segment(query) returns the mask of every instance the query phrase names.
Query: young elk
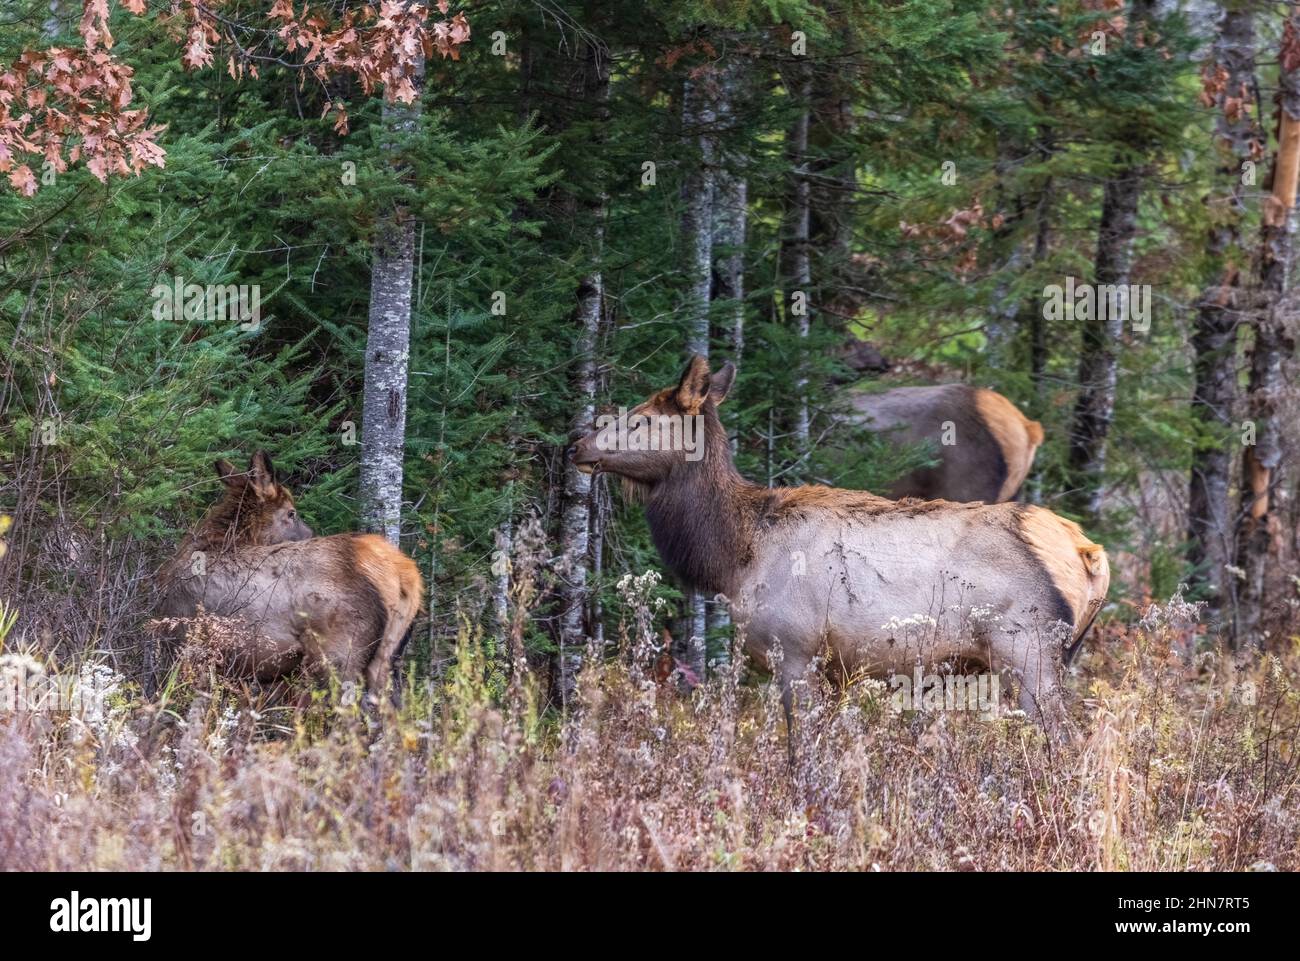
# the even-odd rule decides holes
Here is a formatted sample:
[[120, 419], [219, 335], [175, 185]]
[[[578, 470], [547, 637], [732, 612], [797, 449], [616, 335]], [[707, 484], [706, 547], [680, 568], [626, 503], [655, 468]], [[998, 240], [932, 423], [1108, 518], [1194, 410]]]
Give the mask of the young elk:
[[290, 491], [278, 483], [269, 456], [259, 450], [244, 473], [222, 459], [214, 464], [225, 491], [161, 573], [164, 616], [192, 618], [201, 606], [205, 612], [239, 620], [244, 628], [230, 650], [223, 651], [226, 672], [270, 682], [300, 666], [315, 680], [324, 680], [332, 670], [347, 681], [364, 676], [371, 699], [382, 698], [422, 601], [422, 579], [413, 561], [378, 535], [349, 533], [317, 538], [298, 515]]
[[[699, 356], [693, 358], [677, 385], [657, 392], [634, 410], [616, 432], [610, 424], [583, 437], [569, 452], [580, 470], [618, 474], [645, 505], [651, 534], [664, 563], [690, 588], [727, 596], [750, 653], [776, 671], [789, 723], [792, 719], [793, 685], [828, 645], [839, 681], [855, 672], [909, 675], [917, 665], [972, 660], [1018, 678], [1021, 707], [1050, 728], [1055, 720], [1060, 676], [1106, 596], [1110, 574], [1104, 548], [1087, 540], [1076, 524], [1036, 506], [885, 499], [868, 493], [817, 486], [766, 489], [738, 475], [717, 410], [734, 382], [735, 368], [729, 362], [714, 374]], [[690, 439], [694, 425], [699, 444], [663, 442], [663, 437]]]

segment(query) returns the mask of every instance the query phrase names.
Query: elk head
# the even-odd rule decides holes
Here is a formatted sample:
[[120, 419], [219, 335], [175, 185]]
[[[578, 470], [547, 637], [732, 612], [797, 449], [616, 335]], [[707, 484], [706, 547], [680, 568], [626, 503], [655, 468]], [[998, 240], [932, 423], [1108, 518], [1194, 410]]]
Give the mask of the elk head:
[[209, 537], [232, 546], [267, 546], [288, 541], [301, 541], [313, 537], [313, 531], [300, 519], [290, 491], [277, 481], [275, 470], [266, 451], [257, 451], [253, 456], [247, 471], [241, 472], [223, 458], [215, 462], [215, 469], [225, 488], [223, 496], [208, 517]]
[[676, 386], [660, 390], [630, 411], [599, 416], [594, 428], [568, 449], [569, 456], [576, 467], [586, 473], [609, 472], [642, 487], [650, 488], [667, 479], [674, 470], [703, 460], [711, 431], [722, 434], [715, 407], [727, 397], [737, 370], [729, 361], [717, 373], [711, 373], [707, 359], [696, 355], [691, 360]]

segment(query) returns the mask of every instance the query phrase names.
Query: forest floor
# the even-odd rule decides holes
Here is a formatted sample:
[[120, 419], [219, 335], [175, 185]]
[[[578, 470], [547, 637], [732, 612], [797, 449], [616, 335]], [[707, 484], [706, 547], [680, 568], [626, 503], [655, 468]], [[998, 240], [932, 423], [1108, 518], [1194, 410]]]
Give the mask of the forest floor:
[[[1185, 648], [1189, 630], [1172, 607], [1156, 609], [1131, 628], [1112, 623], [1096, 635], [1069, 680], [1075, 737], [1053, 744], [1018, 712], [1002, 710], [994, 719], [959, 711], [894, 713], [882, 682], [864, 681], [838, 693], [821, 689], [796, 733], [796, 762], [789, 765], [783, 716], [774, 687], [735, 665], [688, 695], [619, 659], [583, 671], [579, 701], [565, 716], [539, 709], [538, 686], [526, 677], [500, 691], [488, 689], [493, 670], [480, 637], [461, 636], [456, 664], [440, 682], [409, 690], [400, 709], [385, 708], [378, 724], [345, 698], [318, 691], [309, 706], [254, 708], [239, 691], [178, 681], [153, 702], [106, 669], [83, 665], [71, 682], [101, 694], [65, 711], [7, 713], [0, 724], [0, 869], [399, 870], [403, 869], [862, 870], [1297, 870], [1300, 854], [1297, 654], [1242, 659]], [[9, 677], [51, 675], [53, 669], [11, 652], [0, 657]]]

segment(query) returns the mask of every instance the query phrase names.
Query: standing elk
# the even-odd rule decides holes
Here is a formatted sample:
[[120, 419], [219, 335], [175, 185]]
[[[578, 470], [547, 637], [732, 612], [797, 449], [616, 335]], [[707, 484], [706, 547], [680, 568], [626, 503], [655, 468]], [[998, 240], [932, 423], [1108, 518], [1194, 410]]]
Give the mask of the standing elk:
[[[1051, 730], [1055, 725], [1061, 675], [1106, 598], [1110, 572], [1104, 549], [1088, 540], [1076, 524], [1037, 506], [886, 499], [869, 493], [818, 486], [763, 488], [738, 474], [717, 408], [731, 389], [736, 369], [729, 363], [713, 374], [706, 359], [695, 356], [676, 385], [656, 392], [615, 426], [608, 423], [580, 438], [568, 453], [579, 470], [618, 474], [631, 495], [645, 504], [651, 535], [664, 563], [691, 589], [727, 596], [749, 652], [773, 670], [780, 684], [788, 724], [793, 724], [794, 684], [828, 646], [838, 681], [857, 673], [910, 673], [917, 664], [963, 660], [1018, 677], [1021, 707]], [[690, 424], [701, 437], [695, 450], [675, 440], [691, 436]]]
[[903, 444], [931, 442], [937, 446], [938, 466], [916, 469], [896, 481], [888, 496], [994, 503], [1015, 499], [1031, 467], [1036, 451], [1045, 438], [1040, 423], [1026, 418], [1010, 400], [995, 391], [959, 384], [896, 388], [878, 393], [852, 392], [848, 400], [854, 412], [850, 419], [874, 432], [887, 432], [893, 442]]
[[345, 681], [364, 677], [370, 699], [382, 699], [422, 602], [422, 580], [415, 562], [378, 535], [347, 533], [317, 538], [298, 515], [291, 493], [277, 481], [269, 456], [258, 450], [245, 473], [221, 459], [214, 466], [225, 488], [220, 498], [161, 571], [162, 613], [170, 618], [192, 618], [200, 611], [236, 620], [241, 628], [227, 649], [221, 650], [223, 670], [232, 675], [274, 680], [300, 667], [318, 683], [334, 672]]

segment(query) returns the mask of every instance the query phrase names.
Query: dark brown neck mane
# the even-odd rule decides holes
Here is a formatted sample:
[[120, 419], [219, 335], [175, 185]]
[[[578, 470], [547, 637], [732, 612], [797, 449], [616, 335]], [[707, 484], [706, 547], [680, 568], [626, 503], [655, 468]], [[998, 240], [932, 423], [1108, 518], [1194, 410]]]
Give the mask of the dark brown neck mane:
[[700, 460], [677, 462], [669, 476], [649, 490], [645, 497], [648, 525], [662, 560], [688, 587], [710, 593], [729, 593], [735, 589], [738, 571], [752, 560], [755, 519], [767, 490], [744, 479], [734, 467], [727, 437], [713, 404], [708, 401], [701, 412], [704, 419], [704, 454]]
[[747, 480], [735, 469], [728, 440], [713, 403], [708, 401], [701, 412], [704, 418], [704, 456], [699, 460], [677, 462], [667, 478], [651, 487], [633, 482], [624, 483], [633, 500], [645, 503], [651, 535], [663, 561], [689, 588], [734, 596], [742, 571], [754, 558], [757, 539], [770, 527], [793, 520], [821, 515], [839, 521], [860, 521], [885, 514], [921, 514], [939, 510], [977, 509], [981, 503], [959, 504], [908, 499], [896, 502], [868, 492], [815, 485], [767, 488]]
[[194, 552], [229, 553], [244, 547], [257, 545], [264, 518], [251, 491], [246, 488], [240, 492], [227, 490], [194, 530], [185, 536], [172, 563], [188, 566]]

